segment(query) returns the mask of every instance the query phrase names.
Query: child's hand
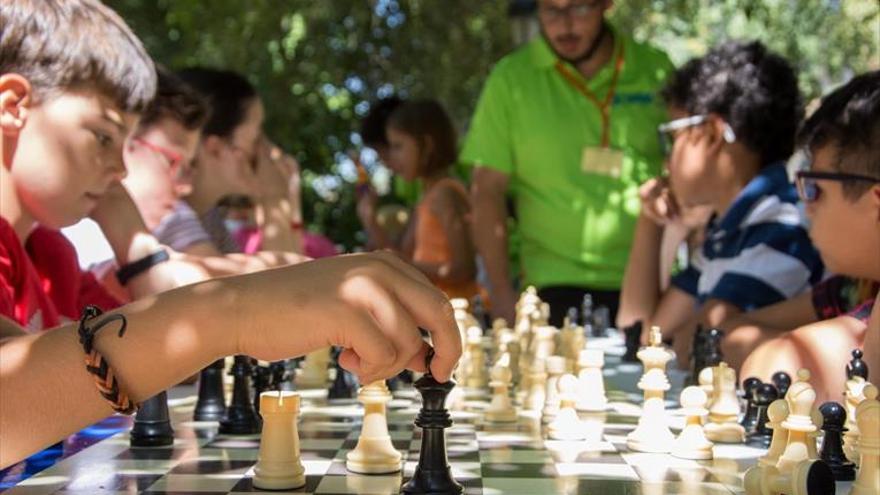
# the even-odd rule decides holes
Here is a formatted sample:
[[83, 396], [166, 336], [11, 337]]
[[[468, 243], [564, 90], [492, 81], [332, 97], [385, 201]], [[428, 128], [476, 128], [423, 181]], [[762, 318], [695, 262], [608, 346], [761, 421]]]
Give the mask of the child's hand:
[[424, 372], [428, 344], [423, 341], [419, 331], [420, 326], [429, 332], [436, 353], [431, 365], [434, 376], [441, 381], [448, 380], [461, 354], [462, 345], [449, 301], [426, 277], [391, 253], [381, 252], [371, 254], [340, 256], [260, 273], [245, 278], [245, 301], [239, 311], [252, 315], [252, 324], [237, 333], [238, 341], [236, 352], [271, 361], [304, 354], [331, 345], [344, 347], [339, 364], [359, 376], [362, 383], [393, 376], [405, 368]]
[[679, 220], [680, 209], [670, 187], [667, 179], [663, 177], [657, 177], [649, 180], [640, 186], [639, 192], [642, 208], [642, 214], [660, 226]]
[[285, 158], [284, 152], [265, 137], [261, 137], [258, 146], [256, 161], [256, 176], [259, 186], [259, 194], [265, 198], [271, 198], [288, 197], [292, 177], [295, 171], [293, 165], [299, 166], [294, 159], [293, 164]]
[[356, 206], [357, 214], [363, 226], [369, 225], [376, 221], [376, 207], [378, 203], [378, 197], [374, 189], [368, 186], [364, 186], [363, 190], [359, 192]]

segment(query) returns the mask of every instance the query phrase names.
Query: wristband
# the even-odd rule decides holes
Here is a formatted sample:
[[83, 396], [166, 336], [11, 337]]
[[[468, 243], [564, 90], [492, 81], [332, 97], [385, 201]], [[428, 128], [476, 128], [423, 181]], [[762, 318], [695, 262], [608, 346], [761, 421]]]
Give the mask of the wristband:
[[125, 265], [119, 269], [116, 273], [117, 278], [121, 285], [126, 285], [128, 281], [140, 274], [161, 263], [169, 260], [170, 256], [164, 248], [154, 253], [131, 263]]

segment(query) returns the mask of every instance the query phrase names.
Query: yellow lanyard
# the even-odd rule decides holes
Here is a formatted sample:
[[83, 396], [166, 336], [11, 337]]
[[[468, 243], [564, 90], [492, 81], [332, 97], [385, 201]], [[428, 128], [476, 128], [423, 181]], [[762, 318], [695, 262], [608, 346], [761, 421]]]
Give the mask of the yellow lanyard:
[[613, 100], [620, 74], [624, 61], [623, 45], [621, 43], [620, 52], [616, 61], [610, 87], [603, 101], [600, 101], [596, 95], [586, 86], [581, 78], [571, 72], [567, 65], [561, 61], [557, 61], [555, 65], [556, 70], [562, 75], [564, 79], [578, 91], [590, 100], [599, 110], [602, 120], [602, 133], [601, 144], [603, 148], [607, 148], [610, 143], [610, 108]]

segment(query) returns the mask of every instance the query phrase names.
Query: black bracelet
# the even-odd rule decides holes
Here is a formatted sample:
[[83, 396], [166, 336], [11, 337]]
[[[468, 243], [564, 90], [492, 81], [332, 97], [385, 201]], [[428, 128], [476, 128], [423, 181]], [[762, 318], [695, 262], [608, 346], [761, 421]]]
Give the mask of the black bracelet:
[[125, 265], [119, 269], [116, 273], [117, 278], [121, 285], [125, 285], [133, 278], [156, 265], [169, 260], [170, 256], [165, 248], [136, 261]]

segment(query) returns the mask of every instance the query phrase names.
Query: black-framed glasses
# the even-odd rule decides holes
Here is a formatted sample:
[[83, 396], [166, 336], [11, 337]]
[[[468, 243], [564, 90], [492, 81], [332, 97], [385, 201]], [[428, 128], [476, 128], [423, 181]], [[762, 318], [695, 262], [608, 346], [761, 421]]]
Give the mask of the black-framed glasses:
[[562, 20], [568, 18], [580, 20], [585, 18], [594, 10], [599, 6], [599, 1], [584, 3], [574, 3], [562, 8], [542, 4], [538, 9], [539, 17], [546, 22], [550, 23], [554, 23]]
[[798, 194], [801, 200], [807, 203], [817, 201], [821, 195], [821, 189], [817, 183], [819, 180], [828, 180], [840, 182], [857, 181], [865, 181], [871, 183], [880, 184], [880, 178], [855, 174], [832, 172], [806, 171], [798, 171], [795, 176]]

